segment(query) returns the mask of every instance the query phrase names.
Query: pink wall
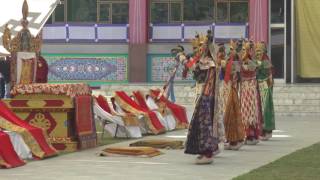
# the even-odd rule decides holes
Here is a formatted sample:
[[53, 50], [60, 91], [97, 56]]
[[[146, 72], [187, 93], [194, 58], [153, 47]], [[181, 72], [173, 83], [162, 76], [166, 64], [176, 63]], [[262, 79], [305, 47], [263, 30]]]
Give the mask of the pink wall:
[[249, 39], [251, 39], [254, 41], [263, 41], [267, 43], [268, 43], [269, 29], [269, 7], [268, 9], [269, 4], [269, 0], [249, 0]]

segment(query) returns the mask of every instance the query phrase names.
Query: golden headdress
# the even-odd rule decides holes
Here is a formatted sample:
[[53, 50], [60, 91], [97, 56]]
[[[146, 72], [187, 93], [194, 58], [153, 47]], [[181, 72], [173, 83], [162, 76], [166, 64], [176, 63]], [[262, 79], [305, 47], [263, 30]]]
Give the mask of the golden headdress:
[[195, 48], [199, 48], [202, 44], [207, 43], [208, 39], [208, 37], [206, 35], [200, 34], [201, 35], [197, 34], [194, 39], [191, 40], [192, 46]]
[[237, 43], [235, 42], [231, 39], [230, 42], [230, 49], [235, 50], [237, 47]]
[[259, 42], [255, 43], [255, 50], [258, 51], [256, 50], [265, 51], [266, 48], [264, 43], [262, 42]]
[[243, 41], [242, 45], [242, 49], [247, 51], [250, 50], [250, 42], [248, 41]]

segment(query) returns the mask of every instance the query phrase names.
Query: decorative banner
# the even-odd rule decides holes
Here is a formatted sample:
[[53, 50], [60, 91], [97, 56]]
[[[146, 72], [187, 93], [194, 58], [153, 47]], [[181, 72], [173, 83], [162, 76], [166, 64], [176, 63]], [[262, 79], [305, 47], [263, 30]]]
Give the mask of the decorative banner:
[[71, 24], [50, 24], [46, 25], [43, 29], [43, 41], [46, 43], [78, 43], [82, 42], [95, 43], [118, 42], [123, 42], [125, 43], [129, 41], [128, 37], [129, 31], [129, 24], [89, 24], [73, 23]]
[[128, 64], [127, 66], [128, 56], [126, 55], [96, 55], [84, 54], [86, 55], [77, 54], [73, 55], [69, 54], [43, 54], [48, 64], [49, 68], [48, 81], [52, 83], [53, 82], [86, 82], [92, 86], [99, 85], [109, 82], [127, 82], [127, 74]]
[[247, 26], [245, 25], [216, 25], [214, 31], [214, 35], [215, 39], [235, 39], [246, 38], [247, 36]]
[[[163, 82], [168, 80], [170, 71], [172, 71], [175, 64], [176, 63], [174, 59], [171, 55], [167, 54], [149, 54], [148, 57], [148, 82]], [[182, 64], [177, 71], [176, 77], [175, 78], [175, 82], [189, 82], [193, 80], [192, 77], [192, 73], [190, 72], [185, 80], [182, 79], [182, 73], [183, 69]]]

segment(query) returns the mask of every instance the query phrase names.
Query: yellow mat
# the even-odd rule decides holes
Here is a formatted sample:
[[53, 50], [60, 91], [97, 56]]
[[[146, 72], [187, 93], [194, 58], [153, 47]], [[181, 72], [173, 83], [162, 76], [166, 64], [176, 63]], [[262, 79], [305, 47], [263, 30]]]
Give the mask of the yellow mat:
[[131, 147], [142, 147], [140, 146], [146, 147], [150, 147], [164, 149], [182, 149], [184, 148], [183, 141], [173, 140], [141, 140], [130, 144]]
[[163, 153], [154, 148], [150, 147], [109, 147], [105, 149], [100, 153], [100, 156], [111, 156], [118, 155], [133, 156], [137, 156], [152, 157], [157, 156], [162, 154]]

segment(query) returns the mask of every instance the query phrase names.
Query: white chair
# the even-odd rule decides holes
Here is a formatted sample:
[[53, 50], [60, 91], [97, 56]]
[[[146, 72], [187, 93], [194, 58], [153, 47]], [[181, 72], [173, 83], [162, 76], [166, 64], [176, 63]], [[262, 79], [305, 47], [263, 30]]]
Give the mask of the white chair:
[[165, 124], [164, 124], [166, 128], [167, 131], [171, 131], [175, 129], [176, 127], [176, 122], [174, 117], [170, 114], [168, 114], [164, 116], [159, 112], [159, 108], [157, 104], [154, 101], [152, 97], [148, 96], [146, 100], [146, 104], [148, 105], [149, 109], [156, 113], [159, 119], [163, 119], [163, 120]]
[[109, 113], [104, 110], [96, 103], [94, 105], [94, 112], [97, 118], [101, 123], [103, 128], [102, 133], [102, 138], [105, 130], [109, 132], [113, 137], [119, 137], [134, 138], [138, 138], [142, 137], [142, 135], [139, 127], [137, 126], [125, 126], [121, 116], [113, 115]]

